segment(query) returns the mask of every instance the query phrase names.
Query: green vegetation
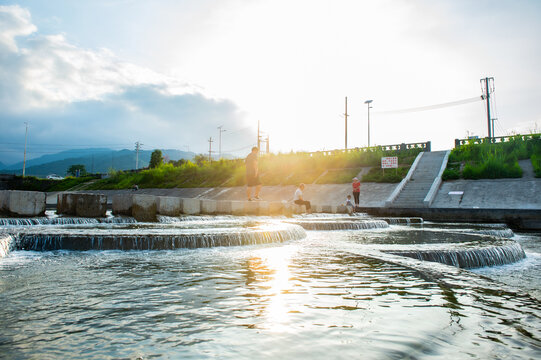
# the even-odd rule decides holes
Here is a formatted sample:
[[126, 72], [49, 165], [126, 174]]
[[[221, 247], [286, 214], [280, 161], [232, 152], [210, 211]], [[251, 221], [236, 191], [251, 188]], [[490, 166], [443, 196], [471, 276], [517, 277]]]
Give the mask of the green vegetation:
[[67, 177], [62, 180], [42, 179], [31, 176], [21, 177], [23, 176], [17, 176], [8, 182], [8, 188], [12, 190], [17, 190], [40, 191], [46, 192], [59, 191], [66, 191], [78, 185], [98, 178], [97, 176], [89, 175], [91, 176], [77, 177]]
[[161, 150], [157, 149], [152, 152], [149, 164], [149, 168], [156, 168], [160, 166], [163, 162], [163, 158]]
[[86, 170], [85, 165], [79, 164], [75, 165], [71, 165], [67, 170], [67, 174], [68, 174], [74, 177], [79, 176], [85, 176], [87, 175], [87, 171]]
[[400, 167], [396, 169], [388, 169], [384, 171], [380, 168], [372, 168], [369, 173], [364, 176], [361, 181], [364, 182], [369, 182], [392, 183], [397, 183], [401, 181], [407, 174], [409, 170], [410, 166], [403, 166], [405, 167]]
[[537, 153], [532, 155], [531, 160], [534, 171], [536, 177], [541, 178], [541, 154]]
[[[260, 179], [264, 185], [284, 185], [304, 183], [349, 183], [358, 174], [362, 167], [376, 167], [376, 172], [381, 173], [380, 162], [382, 156], [398, 156], [401, 166], [407, 166], [411, 164], [421, 149], [411, 149], [399, 151], [388, 151], [376, 150], [364, 152], [360, 151], [338, 152], [331, 155], [325, 155], [321, 153], [304, 153], [270, 154], [261, 156], [259, 162]], [[91, 184], [87, 189], [127, 189], [136, 184], [141, 188], [207, 187], [226, 186], [243, 186], [245, 182], [245, 170], [244, 159], [214, 161], [209, 163], [203, 155], [194, 157], [194, 162], [184, 161], [160, 165], [155, 168], [134, 172], [111, 172], [110, 177]], [[385, 171], [385, 176], [374, 176], [372, 181], [385, 182], [399, 182], [407, 172], [407, 168], [400, 168], [397, 173], [393, 170]]]
[[534, 134], [531, 138], [527, 138], [521, 135], [514, 136], [508, 142], [475, 144], [472, 142], [454, 149], [449, 156], [449, 161], [447, 167], [442, 176], [443, 180], [452, 180], [461, 178], [468, 179], [486, 179], [509, 178], [518, 178], [522, 177], [522, 170], [518, 164], [518, 160], [531, 159], [537, 177], [540, 176], [539, 170], [535, 170], [539, 163], [536, 159], [541, 158], [541, 139], [539, 134]]

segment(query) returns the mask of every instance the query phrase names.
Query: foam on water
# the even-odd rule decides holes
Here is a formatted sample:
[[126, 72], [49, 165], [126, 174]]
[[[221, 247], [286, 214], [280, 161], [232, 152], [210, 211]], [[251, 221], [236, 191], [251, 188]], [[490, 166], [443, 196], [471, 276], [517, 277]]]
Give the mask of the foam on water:
[[7, 234], [0, 234], [0, 258], [7, 256], [11, 249], [13, 244], [13, 238], [11, 235]]

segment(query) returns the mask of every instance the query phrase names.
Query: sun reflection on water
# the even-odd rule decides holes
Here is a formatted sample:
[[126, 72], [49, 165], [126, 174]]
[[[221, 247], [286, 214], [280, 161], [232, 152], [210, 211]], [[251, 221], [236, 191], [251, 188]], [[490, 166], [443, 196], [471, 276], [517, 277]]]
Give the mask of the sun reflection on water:
[[261, 326], [266, 329], [275, 332], [285, 332], [290, 330], [291, 319], [290, 318], [290, 307], [286, 299], [287, 292], [291, 289], [292, 285], [290, 281], [291, 275], [290, 268], [292, 257], [296, 250], [295, 246], [284, 246], [286, 247], [264, 249], [258, 253], [259, 256], [252, 257], [248, 262], [248, 268], [249, 274], [246, 285], [258, 287], [259, 291], [263, 290], [265, 299], [261, 299], [264, 306], [260, 315], [265, 319]]

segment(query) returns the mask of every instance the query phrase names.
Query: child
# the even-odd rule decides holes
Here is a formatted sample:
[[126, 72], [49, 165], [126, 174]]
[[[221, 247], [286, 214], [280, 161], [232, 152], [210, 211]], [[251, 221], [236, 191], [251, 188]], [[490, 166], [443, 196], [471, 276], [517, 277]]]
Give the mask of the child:
[[347, 195], [346, 204], [345, 204], [348, 214], [352, 215], [352, 212], [353, 214], [355, 208], [354, 205], [351, 200], [351, 195]]

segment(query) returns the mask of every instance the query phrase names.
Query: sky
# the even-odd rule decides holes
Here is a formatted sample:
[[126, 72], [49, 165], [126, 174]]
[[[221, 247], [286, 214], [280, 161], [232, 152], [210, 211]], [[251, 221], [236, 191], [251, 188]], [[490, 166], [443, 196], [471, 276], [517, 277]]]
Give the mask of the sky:
[[[29, 158], [72, 148], [105, 147], [131, 150], [139, 140], [145, 149], [172, 148], [208, 154], [210, 137], [214, 152], [219, 150], [219, 126], [223, 126], [221, 151], [244, 157], [255, 143], [258, 121], [272, 152], [312, 151], [344, 148], [345, 96], [348, 100], [348, 148], [368, 145], [367, 100], [373, 100], [370, 112], [370, 144], [379, 145], [432, 141], [432, 149], [451, 149], [455, 138], [487, 135], [486, 104], [481, 98], [480, 78], [493, 77], [496, 91], [492, 94], [496, 136], [541, 131], [541, 75], [538, 69], [541, 59], [541, 2], [536, 0], [377, 0], [98, 0], [90, 1], [52, 0], [0, 1], [0, 161], [7, 164], [22, 161], [26, 122]], [[400, 111], [453, 102], [462, 104], [421, 111]]]

